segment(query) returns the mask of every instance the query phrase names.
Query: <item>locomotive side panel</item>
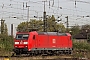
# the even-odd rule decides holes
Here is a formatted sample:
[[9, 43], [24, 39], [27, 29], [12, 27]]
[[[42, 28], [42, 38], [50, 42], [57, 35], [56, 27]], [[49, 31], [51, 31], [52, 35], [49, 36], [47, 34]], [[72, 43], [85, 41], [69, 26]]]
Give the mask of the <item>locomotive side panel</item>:
[[57, 46], [58, 48], [62, 48], [62, 46], [63, 42], [62, 44], [63, 40], [62, 41], [61, 36], [58, 36], [57, 41]]
[[72, 48], [73, 48], [72, 39], [71, 41], [71, 36], [68, 36], [69, 42], [69, 47]]
[[49, 34], [49, 44], [50, 48], [57, 48], [57, 38], [58, 36], [51, 35], [51, 37]]
[[[67, 36], [61, 36], [59, 37], [60, 40], [57, 41], [60, 41], [57, 43], [58, 45], [62, 46], [60, 48], [68, 48], [68, 43], [69, 43], [69, 40]], [[59, 42], [61, 42], [59, 43]]]
[[49, 48], [48, 36], [46, 35], [38, 35], [38, 39], [36, 40], [37, 44], [37, 48]]
[[72, 48], [73, 48], [73, 44], [71, 39], [71, 35], [69, 33], [65, 33], [69, 36], [67, 36], [69, 41], [69, 47]]
[[62, 48], [70, 48], [71, 47], [72, 49], [72, 41], [71, 41], [69, 36], [60, 36], [48, 35], [50, 36], [46, 35], [38, 35], [38, 39], [34, 41], [36, 41], [37, 42], [32, 44], [36, 45], [36, 48], [57, 48], [55, 49]]

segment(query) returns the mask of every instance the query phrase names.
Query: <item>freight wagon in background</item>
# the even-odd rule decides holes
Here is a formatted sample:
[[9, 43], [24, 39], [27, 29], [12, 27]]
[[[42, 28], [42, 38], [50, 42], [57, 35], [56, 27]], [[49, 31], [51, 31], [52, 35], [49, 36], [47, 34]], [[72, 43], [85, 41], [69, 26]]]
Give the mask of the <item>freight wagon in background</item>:
[[31, 32], [17, 32], [16, 34], [16, 38], [14, 40], [14, 49], [13, 50], [16, 54], [17, 55], [23, 54], [36, 55], [42, 55], [43, 54], [52, 55], [67, 54], [71, 54], [72, 50], [72, 44], [71, 35], [69, 33], [65, 33], [53, 32], [39, 32], [33, 31]]

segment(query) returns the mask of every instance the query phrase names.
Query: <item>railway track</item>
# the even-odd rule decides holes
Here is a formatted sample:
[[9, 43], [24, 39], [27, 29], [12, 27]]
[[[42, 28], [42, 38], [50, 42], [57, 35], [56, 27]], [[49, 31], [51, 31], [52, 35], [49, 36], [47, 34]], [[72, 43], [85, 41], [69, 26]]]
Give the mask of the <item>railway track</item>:
[[51, 60], [90, 60], [86, 58], [78, 58], [70, 56], [65, 55], [55, 56], [26, 56], [22, 55], [24, 56], [0, 56], [0, 60], [40, 60], [38, 59], [42, 60], [46, 60], [44, 59]]
[[[53, 55], [55, 56], [45, 55], [32, 56], [23, 54], [21, 55], [15, 56], [17, 55], [11, 56], [0, 56], [0, 60], [34, 60], [32, 59], [37, 60], [46, 60], [44, 59], [51, 60], [90, 60], [90, 59], [84, 58], [75, 57], [74, 54], [70, 55], [66, 55], [64, 54], [57, 56]], [[74, 53], [76, 53], [75, 51]], [[80, 53], [79, 51], [78, 53]], [[83, 53], [82, 51], [81, 53]], [[84, 53], [85, 53], [85, 52], [84, 51]]]

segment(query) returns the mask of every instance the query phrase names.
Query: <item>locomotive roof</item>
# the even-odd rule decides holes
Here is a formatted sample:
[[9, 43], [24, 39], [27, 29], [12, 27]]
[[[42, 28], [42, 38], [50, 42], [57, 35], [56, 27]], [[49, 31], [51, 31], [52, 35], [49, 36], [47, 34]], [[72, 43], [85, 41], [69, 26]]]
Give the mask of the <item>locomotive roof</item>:
[[56, 35], [67, 36], [67, 34], [65, 33], [53, 32], [38, 32], [39, 35]]

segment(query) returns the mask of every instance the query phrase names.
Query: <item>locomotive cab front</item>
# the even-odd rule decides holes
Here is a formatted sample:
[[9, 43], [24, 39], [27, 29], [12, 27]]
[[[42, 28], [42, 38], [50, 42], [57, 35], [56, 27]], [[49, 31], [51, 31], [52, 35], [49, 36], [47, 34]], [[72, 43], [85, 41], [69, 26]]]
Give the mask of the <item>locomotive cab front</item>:
[[25, 53], [26, 53], [27, 50], [28, 52], [28, 42], [29, 34], [22, 33], [18, 33], [17, 32], [16, 37], [14, 41], [14, 49], [13, 49], [16, 54]]

